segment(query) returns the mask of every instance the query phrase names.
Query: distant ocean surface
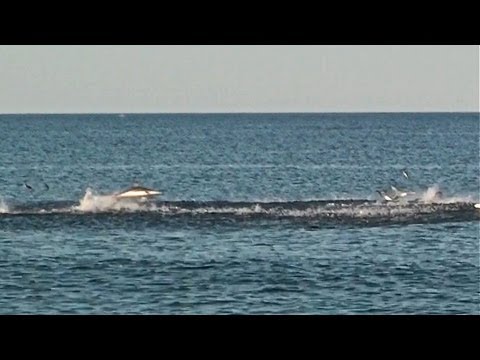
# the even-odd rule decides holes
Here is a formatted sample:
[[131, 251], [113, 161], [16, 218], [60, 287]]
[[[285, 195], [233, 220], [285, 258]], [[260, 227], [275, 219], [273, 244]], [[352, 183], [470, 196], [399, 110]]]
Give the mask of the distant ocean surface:
[[[320, 114], [135, 114], [35, 115], [0, 115], [0, 314], [480, 314], [480, 210], [473, 208], [480, 198], [480, 126], [479, 113], [328, 113]], [[161, 197], [149, 202], [118, 202], [110, 195], [135, 183], [162, 191]], [[392, 187], [414, 193], [387, 203], [375, 190], [392, 193]]]

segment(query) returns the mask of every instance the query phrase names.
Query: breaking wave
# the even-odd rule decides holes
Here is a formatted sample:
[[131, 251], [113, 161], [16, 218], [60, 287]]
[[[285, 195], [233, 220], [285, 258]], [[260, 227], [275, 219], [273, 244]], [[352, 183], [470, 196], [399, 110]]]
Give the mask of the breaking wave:
[[97, 194], [91, 189], [87, 189], [84, 195], [78, 202], [68, 201], [56, 201], [19, 204], [7, 204], [0, 197], [0, 213], [4, 216], [13, 215], [68, 214], [75, 216], [86, 214], [104, 213], [112, 214], [146, 213], [150, 216], [171, 217], [185, 217], [223, 219], [296, 219], [319, 222], [332, 223], [397, 223], [422, 222], [457, 221], [470, 221], [480, 219], [480, 211], [473, 206], [476, 202], [470, 197], [436, 197], [439, 188], [435, 186], [428, 189], [416, 199], [409, 199], [396, 203], [384, 203], [378, 200], [360, 199], [258, 202], [256, 201], [154, 201], [118, 200], [114, 196]]

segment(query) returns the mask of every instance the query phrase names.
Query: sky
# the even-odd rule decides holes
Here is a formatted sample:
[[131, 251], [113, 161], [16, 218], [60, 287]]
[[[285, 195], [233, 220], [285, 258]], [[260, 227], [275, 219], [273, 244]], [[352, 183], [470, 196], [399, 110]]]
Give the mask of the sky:
[[188, 46], [78, 46], [64, 46], [23, 45], [19, 46], [0, 46], [0, 113], [176, 113], [217, 112], [377, 112], [434, 111], [479, 111], [479, 46], [365, 46], [361, 45], [343, 46]]

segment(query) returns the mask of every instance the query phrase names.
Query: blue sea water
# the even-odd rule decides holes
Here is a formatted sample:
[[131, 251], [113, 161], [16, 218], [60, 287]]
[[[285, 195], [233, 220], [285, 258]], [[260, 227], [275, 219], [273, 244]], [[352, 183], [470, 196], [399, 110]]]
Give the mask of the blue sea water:
[[[472, 206], [479, 201], [480, 176], [479, 153], [480, 125], [478, 113], [340, 113], [334, 114], [152, 114], [0, 115], [0, 314], [401, 314], [476, 314], [480, 313], [479, 212]], [[162, 196], [151, 202], [118, 202], [108, 195], [129, 186], [134, 182], [163, 191]], [[390, 185], [416, 192], [397, 202], [384, 203], [375, 190], [389, 190]], [[408, 179], [401, 173], [407, 168]]]

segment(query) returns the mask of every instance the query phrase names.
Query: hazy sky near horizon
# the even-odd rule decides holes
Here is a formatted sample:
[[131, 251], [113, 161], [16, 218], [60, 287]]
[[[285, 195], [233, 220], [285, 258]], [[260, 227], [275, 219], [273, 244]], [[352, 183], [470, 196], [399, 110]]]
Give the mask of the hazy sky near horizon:
[[479, 46], [262, 46], [41, 46], [0, 46], [0, 113], [84, 113], [107, 112], [119, 113], [140, 112], [313, 112], [390, 111], [479, 111]]

